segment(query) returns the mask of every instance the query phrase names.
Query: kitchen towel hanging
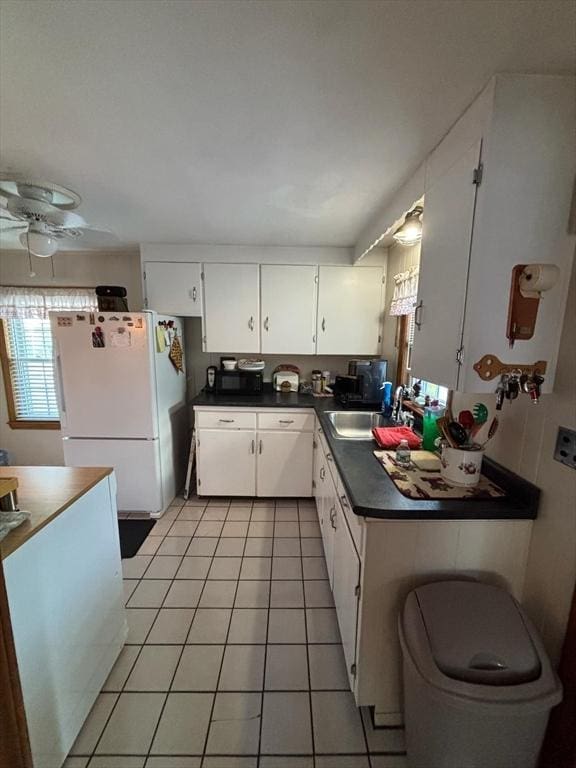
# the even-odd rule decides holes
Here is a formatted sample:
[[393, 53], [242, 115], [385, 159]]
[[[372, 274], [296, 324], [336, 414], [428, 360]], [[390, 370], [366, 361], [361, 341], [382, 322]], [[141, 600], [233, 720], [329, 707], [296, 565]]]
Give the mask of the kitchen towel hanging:
[[177, 372], [183, 372], [183, 352], [181, 344], [178, 335], [174, 330], [174, 335], [171, 342], [169, 354], [169, 358]]

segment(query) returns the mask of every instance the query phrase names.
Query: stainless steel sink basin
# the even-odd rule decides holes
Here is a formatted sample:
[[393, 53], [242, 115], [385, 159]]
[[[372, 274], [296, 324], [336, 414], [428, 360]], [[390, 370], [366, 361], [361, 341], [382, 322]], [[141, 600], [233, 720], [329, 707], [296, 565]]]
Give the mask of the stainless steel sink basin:
[[385, 425], [386, 420], [382, 413], [369, 411], [330, 411], [325, 413], [328, 418], [334, 437], [342, 439], [357, 440], [367, 440], [372, 439], [372, 428]]

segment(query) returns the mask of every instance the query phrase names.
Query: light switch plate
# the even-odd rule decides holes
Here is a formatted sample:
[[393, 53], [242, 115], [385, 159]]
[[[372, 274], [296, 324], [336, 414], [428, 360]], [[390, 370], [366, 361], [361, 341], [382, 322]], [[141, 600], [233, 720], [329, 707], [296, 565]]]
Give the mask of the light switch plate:
[[554, 459], [576, 470], [576, 430], [563, 427], [559, 427], [554, 455]]

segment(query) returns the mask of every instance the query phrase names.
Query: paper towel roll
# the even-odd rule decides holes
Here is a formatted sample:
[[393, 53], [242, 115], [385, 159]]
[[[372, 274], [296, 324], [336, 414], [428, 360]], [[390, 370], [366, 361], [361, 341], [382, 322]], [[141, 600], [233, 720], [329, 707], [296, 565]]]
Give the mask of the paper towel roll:
[[519, 286], [521, 294], [525, 297], [538, 297], [541, 292], [546, 291], [553, 287], [559, 279], [559, 268], [553, 264], [532, 264], [525, 267], [519, 279]]

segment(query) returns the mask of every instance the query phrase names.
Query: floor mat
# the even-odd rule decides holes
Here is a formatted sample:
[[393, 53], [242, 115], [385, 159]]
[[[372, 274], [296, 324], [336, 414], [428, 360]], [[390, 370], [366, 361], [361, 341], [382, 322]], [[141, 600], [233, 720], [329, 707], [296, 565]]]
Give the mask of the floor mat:
[[156, 520], [146, 519], [118, 519], [119, 529], [121, 556], [124, 559], [134, 557], [137, 553], [150, 531], [156, 523]]

